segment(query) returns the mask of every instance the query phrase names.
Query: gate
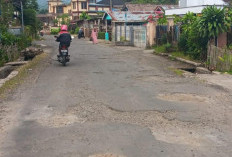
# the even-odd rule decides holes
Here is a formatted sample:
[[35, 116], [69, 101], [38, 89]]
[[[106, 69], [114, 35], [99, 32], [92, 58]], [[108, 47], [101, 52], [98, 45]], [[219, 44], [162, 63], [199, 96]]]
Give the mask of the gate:
[[167, 36], [167, 30], [168, 26], [164, 25], [159, 25], [157, 26], [156, 27], [156, 38], [157, 40], [156, 41], [157, 43], [155, 44], [160, 45], [162, 44], [162, 40], [161, 42], [163, 35], [165, 35], [166, 34]]
[[136, 27], [138, 28], [134, 28], [134, 36], [133, 43], [134, 41], [134, 46], [142, 48], [146, 48], [147, 44], [146, 45], [147, 41], [146, 43], [147, 39], [146, 41], [146, 27]]

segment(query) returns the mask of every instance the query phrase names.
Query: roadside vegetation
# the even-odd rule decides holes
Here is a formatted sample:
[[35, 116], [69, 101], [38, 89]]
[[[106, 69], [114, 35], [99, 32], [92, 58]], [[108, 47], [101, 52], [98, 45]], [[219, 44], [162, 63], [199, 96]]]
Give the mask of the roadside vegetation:
[[[38, 33], [42, 26], [41, 22], [36, 18], [36, 13], [38, 10], [38, 5], [36, 0], [24, 0], [23, 2], [24, 12], [23, 10], [24, 18], [24, 32], [20, 34], [12, 34], [9, 30], [13, 27], [21, 27], [21, 16], [21, 10], [20, 1], [18, 0], [14, 0], [10, 1], [0, 0], [0, 8], [1, 12], [0, 21], [0, 66], [3, 66], [5, 62], [13, 61], [19, 57], [20, 53], [21, 50], [31, 45], [32, 40], [38, 38]], [[16, 11], [18, 14], [14, 14]]]
[[[209, 6], [202, 11], [202, 14], [198, 15], [190, 12], [185, 15], [184, 17], [174, 16], [174, 23], [178, 26], [180, 30], [179, 39], [177, 42], [172, 40], [172, 37], [169, 32], [163, 34], [161, 38], [160, 43], [154, 48], [156, 53], [168, 53], [176, 57], [180, 57], [185, 59], [203, 62], [207, 65], [207, 64], [211, 65], [209, 58], [209, 45], [212, 45], [217, 48], [218, 40], [218, 36], [223, 33], [231, 31], [232, 21], [232, 9], [228, 7], [229, 8], [220, 9], [214, 6]], [[232, 65], [232, 61], [231, 44], [221, 50], [224, 51], [230, 51], [230, 53], [226, 53], [226, 55], [222, 55], [216, 58], [217, 64], [221, 63], [226, 62], [227, 69], [221, 68], [223, 66], [215, 65], [212, 70], [226, 71], [231, 73], [232, 69], [232, 66], [228, 67], [228, 64]], [[165, 17], [161, 17], [157, 22], [161, 25], [166, 25], [159, 22], [166, 21]]]
[[35, 68], [40, 62], [40, 61], [44, 59], [47, 55], [46, 53], [43, 53], [37, 56], [30, 62], [29, 63], [22, 66], [18, 69], [18, 75], [17, 75], [13, 78], [9, 80], [1, 87], [0, 88], [0, 98], [4, 98], [6, 96], [5, 94], [9, 93], [11, 91], [16, 87], [22, 83], [24, 82], [24, 78], [27, 77], [28, 74], [30, 70]]

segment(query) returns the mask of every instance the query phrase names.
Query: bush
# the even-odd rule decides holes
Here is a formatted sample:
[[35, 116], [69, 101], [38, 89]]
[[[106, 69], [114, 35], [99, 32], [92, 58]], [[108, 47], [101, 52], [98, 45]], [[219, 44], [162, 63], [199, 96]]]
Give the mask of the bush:
[[70, 33], [71, 34], [75, 34], [75, 30], [71, 30]]
[[29, 46], [31, 45], [32, 41], [32, 37], [29, 37], [24, 34], [22, 35], [20, 35], [19, 38], [20, 39], [17, 44], [19, 49], [20, 50], [24, 49]]
[[57, 35], [60, 31], [60, 29], [51, 29], [51, 34], [53, 35]]
[[6, 32], [5, 31], [2, 35], [1, 41], [2, 45], [12, 45], [17, 43], [18, 39], [16, 36], [10, 33]]
[[105, 32], [98, 32], [98, 39], [105, 39]]
[[181, 33], [178, 43], [178, 48], [180, 51], [187, 52], [188, 51], [187, 40], [187, 36], [183, 33], [182, 35]]
[[161, 43], [162, 45], [167, 43], [167, 34], [166, 33], [162, 35], [161, 39]]
[[74, 32], [75, 34], [79, 34], [78, 33], [80, 29], [80, 27], [76, 27], [75, 31]]
[[172, 50], [172, 44], [168, 43], [164, 45], [165, 49], [165, 52], [171, 52]]

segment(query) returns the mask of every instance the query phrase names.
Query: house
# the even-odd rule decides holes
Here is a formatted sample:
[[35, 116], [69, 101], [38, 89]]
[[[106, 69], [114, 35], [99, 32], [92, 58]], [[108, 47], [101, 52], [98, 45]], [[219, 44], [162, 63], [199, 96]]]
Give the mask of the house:
[[111, 0], [113, 1], [107, 0], [102, 0], [98, 2], [95, 0], [70, 0], [72, 1], [68, 4], [65, 4], [61, 1], [63, 0], [48, 0], [48, 13], [54, 16], [54, 19], [58, 18], [56, 17], [62, 14], [69, 14], [71, 20], [75, 22], [75, 21], [79, 20], [80, 15], [84, 12], [91, 16], [97, 16], [98, 14], [99, 13], [111, 10], [111, 6], [113, 10], [119, 10], [123, 7], [124, 3], [123, 0]]
[[204, 8], [208, 7], [206, 6], [210, 6], [214, 5], [219, 8], [223, 8], [226, 4], [223, 0], [180, 0], [179, 3], [179, 8], [171, 9], [166, 9], [165, 14], [166, 15], [168, 16], [173, 15], [178, 15], [182, 16], [188, 13], [188, 12], [192, 12], [196, 14], [200, 14]]
[[155, 28], [155, 23], [151, 22], [147, 22], [150, 20], [148, 19], [154, 19], [157, 14], [153, 11], [149, 12], [149, 11], [132, 12], [128, 11], [113, 11], [111, 12], [106, 12], [103, 17], [103, 20], [110, 21], [112, 30], [112, 41], [116, 43], [126, 42], [128, 43], [129, 41], [130, 45], [133, 45], [139, 47], [146, 48], [144, 47], [150, 46], [154, 44], [153, 39], [154, 41], [155, 29], [149, 29], [151, 28]]
[[177, 5], [164, 5], [148, 4], [143, 4], [129, 3], [125, 3], [125, 5], [124, 5], [122, 10], [127, 10], [132, 12], [139, 11], [165, 11], [167, 9], [172, 9], [180, 7]]
[[82, 13], [84, 12], [89, 13], [89, 4], [92, 3], [96, 3], [96, 0], [71, 0], [72, 15], [73, 19], [74, 20], [78, 20], [81, 14]]
[[51, 21], [51, 19], [55, 20], [53, 19], [58, 19], [58, 17], [64, 14], [68, 15], [69, 19], [71, 20], [73, 19], [72, 15], [72, 11], [71, 4], [65, 4], [60, 0], [49, 0], [48, 3], [48, 14], [44, 15], [40, 15], [36, 17], [38, 17], [42, 20], [47, 20], [46, 23], [51, 23], [50, 19]]
[[[180, 0], [179, 3], [179, 8], [172, 9], [168, 9], [165, 11], [165, 15], [169, 16], [176, 15], [183, 16], [189, 12], [191, 12], [195, 14], [201, 14], [204, 8], [208, 7], [209, 6], [215, 6], [218, 8], [223, 8], [228, 4], [221, 0]], [[218, 47], [224, 47], [226, 44], [227, 46], [227, 33], [222, 33], [218, 38]], [[173, 21], [172, 24], [174, 24]]]

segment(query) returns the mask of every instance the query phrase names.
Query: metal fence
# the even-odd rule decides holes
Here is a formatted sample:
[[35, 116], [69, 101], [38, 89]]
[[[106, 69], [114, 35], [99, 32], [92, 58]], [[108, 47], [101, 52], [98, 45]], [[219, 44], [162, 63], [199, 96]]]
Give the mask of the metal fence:
[[133, 40], [134, 46], [142, 48], [146, 48], [147, 44], [146, 33], [146, 27], [137, 27], [139, 28], [134, 28], [134, 34], [133, 38], [134, 38]]
[[130, 42], [131, 44], [137, 47], [146, 47], [146, 27], [144, 26], [138, 25], [134, 25], [126, 26], [126, 27], [123, 25], [117, 25], [115, 28], [115, 42], [124, 41]]
[[156, 44], [159, 45], [164, 44], [162, 40], [165, 39], [166, 39], [166, 42], [173, 43], [178, 42], [180, 35], [180, 26], [176, 25], [169, 27], [166, 25], [160, 25], [156, 26]]
[[157, 26], [156, 27], [156, 44], [159, 45], [162, 43], [162, 38], [165, 34], [166, 36], [168, 31], [168, 26], [166, 25], [159, 25]]

